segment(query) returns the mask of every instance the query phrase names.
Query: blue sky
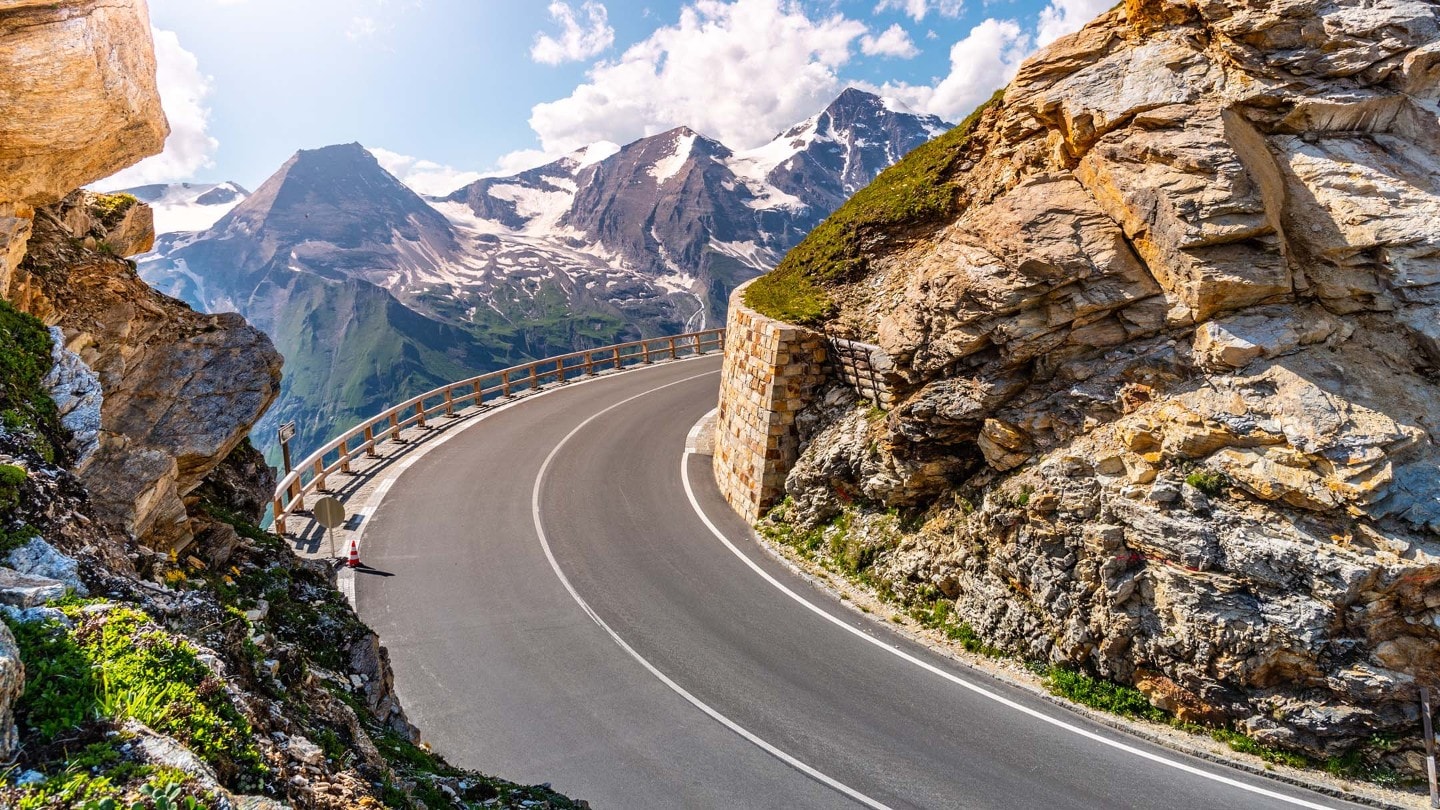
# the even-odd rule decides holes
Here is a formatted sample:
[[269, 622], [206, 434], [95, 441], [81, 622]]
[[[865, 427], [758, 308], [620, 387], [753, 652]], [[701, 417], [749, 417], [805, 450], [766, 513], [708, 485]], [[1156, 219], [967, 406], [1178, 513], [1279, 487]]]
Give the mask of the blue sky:
[[297, 149], [358, 140], [378, 153], [387, 167], [418, 188], [435, 193], [455, 188], [482, 172], [523, 168], [599, 139], [622, 143], [685, 123], [738, 149], [758, 145], [789, 124], [810, 116], [848, 84], [885, 92], [918, 110], [957, 120], [1007, 80], [1025, 54], [1110, 7], [1108, 0], [441, 0], [150, 0], [163, 100], [174, 131], [165, 153], [121, 174], [117, 183], [236, 180], [253, 189]]

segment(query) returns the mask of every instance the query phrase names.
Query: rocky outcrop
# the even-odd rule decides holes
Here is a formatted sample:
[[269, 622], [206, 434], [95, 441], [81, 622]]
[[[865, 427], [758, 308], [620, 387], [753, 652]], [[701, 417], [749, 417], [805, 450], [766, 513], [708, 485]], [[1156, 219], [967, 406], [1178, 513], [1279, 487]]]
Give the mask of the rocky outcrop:
[[[121, 257], [149, 250], [154, 240], [151, 212], [132, 198], [70, 192], [161, 150], [168, 129], [157, 92], [147, 9], [143, 0], [36, 2], [23, 0], [0, 10], [0, 107], [7, 111], [0, 125], [0, 296], [59, 329], [64, 345], [50, 386], [59, 396], [74, 437], [79, 469], [103, 514], [160, 549], [182, 548], [193, 535], [182, 499], [236, 446], [277, 393], [280, 360], [266, 338], [234, 316], [199, 316], [182, 305], [151, 292]], [[89, 380], [98, 376], [99, 392]]]
[[183, 550], [195, 533], [183, 499], [239, 444], [279, 392], [281, 358], [266, 336], [235, 314], [203, 315], [150, 289], [115, 251], [145, 244], [134, 211], [145, 206], [131, 202], [118, 211], [108, 198], [75, 194], [57, 204], [39, 209], [28, 254], [16, 275], [26, 293], [24, 308], [61, 328], [67, 349], [98, 377], [102, 391], [97, 449], [76, 468], [103, 517], [126, 527], [149, 546], [164, 551]]
[[102, 178], [161, 150], [168, 131], [155, 82], [155, 61], [145, 0], [16, 0], [0, 11], [0, 64], [7, 67], [0, 79], [0, 108], [6, 111], [0, 123], [0, 297], [9, 295], [9, 277], [22, 255], [34, 206], [53, 203], [73, 189]]
[[[1440, 273], [1439, 6], [1405, 0], [1365, 5], [1317, 0], [1234, 3], [1131, 0], [1031, 59], [930, 179], [954, 195], [953, 216], [870, 240], [863, 277], [811, 278], [835, 304], [825, 331], [880, 344], [901, 384], [895, 407], [881, 420], [834, 391], [810, 406], [804, 452], [788, 478], [786, 520], [809, 526], [853, 510], [910, 505], [912, 529], [894, 532], [871, 573], [905, 600], [944, 598], [988, 645], [1140, 686], [1157, 704], [1322, 757], [1352, 752], [1375, 735], [1409, 733], [1416, 685], [1440, 683], [1440, 455], [1428, 414], [1440, 412]], [[944, 456], [945, 475], [914, 474]], [[1409, 754], [1391, 754], [1391, 766], [1413, 767]]]
[[0, 757], [8, 761], [13, 754], [18, 742], [18, 735], [14, 720], [14, 707], [24, 689], [25, 683], [25, 672], [15, 640], [9, 628], [0, 623]]

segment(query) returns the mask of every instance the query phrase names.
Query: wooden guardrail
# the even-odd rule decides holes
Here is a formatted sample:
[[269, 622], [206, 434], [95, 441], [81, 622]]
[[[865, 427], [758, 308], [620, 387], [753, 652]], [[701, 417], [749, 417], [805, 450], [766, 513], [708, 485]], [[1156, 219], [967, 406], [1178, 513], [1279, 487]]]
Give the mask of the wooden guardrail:
[[360, 456], [379, 457], [378, 447], [400, 440], [401, 431], [412, 426], [426, 427], [428, 419], [460, 416], [459, 411], [471, 406], [481, 408], [540, 390], [545, 385], [563, 384], [575, 378], [594, 376], [604, 370], [647, 365], [659, 360], [672, 360], [723, 349], [724, 328], [719, 328], [665, 337], [647, 339], [565, 354], [480, 375], [441, 387], [403, 402], [359, 424], [307, 457], [278, 483], [273, 500], [274, 529], [282, 536], [286, 533], [286, 518], [305, 510], [305, 496], [315, 492], [327, 492], [327, 478], [337, 473], [350, 473], [350, 463]]

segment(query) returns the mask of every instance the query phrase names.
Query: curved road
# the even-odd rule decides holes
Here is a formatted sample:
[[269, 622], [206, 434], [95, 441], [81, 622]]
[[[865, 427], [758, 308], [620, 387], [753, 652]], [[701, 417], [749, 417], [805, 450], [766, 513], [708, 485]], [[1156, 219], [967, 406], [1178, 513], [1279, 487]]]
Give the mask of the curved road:
[[454, 762], [523, 782], [544, 782], [602, 808], [1280, 808], [1346, 806], [1335, 800], [1185, 756], [1092, 723], [926, 649], [842, 606], [768, 557], [718, 496], [706, 457], [684, 454], [688, 430], [716, 403], [720, 358], [716, 356], [667, 364], [568, 386], [491, 413], [427, 448], [423, 460], [395, 481], [364, 532], [364, 561], [389, 576], [361, 576], [356, 588], [360, 612], [390, 648], [401, 698], [432, 744]]

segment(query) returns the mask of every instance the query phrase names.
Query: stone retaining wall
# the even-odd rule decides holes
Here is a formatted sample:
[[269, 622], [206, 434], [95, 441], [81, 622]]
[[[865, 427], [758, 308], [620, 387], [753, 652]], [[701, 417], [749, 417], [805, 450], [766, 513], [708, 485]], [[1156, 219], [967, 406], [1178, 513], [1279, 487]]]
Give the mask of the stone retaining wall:
[[799, 441], [795, 425], [796, 414], [808, 404], [811, 395], [826, 378], [826, 342], [822, 333], [771, 319], [743, 306], [744, 284], [730, 298], [713, 469], [722, 494], [737, 512], [752, 523], [783, 497], [785, 477], [799, 455]]

